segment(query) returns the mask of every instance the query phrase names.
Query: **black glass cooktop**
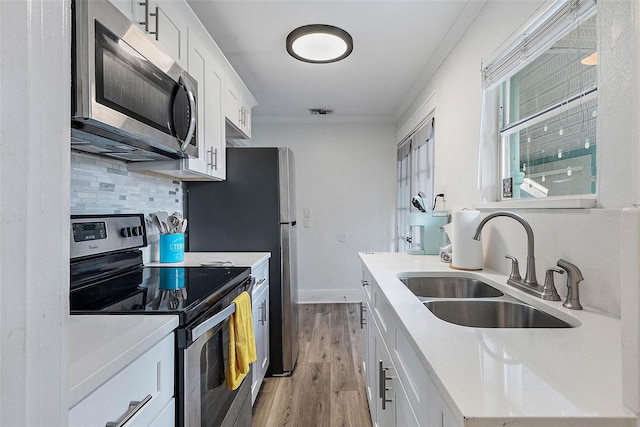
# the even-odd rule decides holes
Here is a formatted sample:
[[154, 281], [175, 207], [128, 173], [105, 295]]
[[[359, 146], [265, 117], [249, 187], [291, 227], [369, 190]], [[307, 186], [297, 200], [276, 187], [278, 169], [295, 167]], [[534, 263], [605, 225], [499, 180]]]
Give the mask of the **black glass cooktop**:
[[179, 314], [181, 324], [186, 324], [211, 307], [228, 293], [249, 278], [250, 269], [245, 267], [145, 267], [140, 267], [106, 279], [72, 289], [70, 295], [70, 308], [72, 314]]

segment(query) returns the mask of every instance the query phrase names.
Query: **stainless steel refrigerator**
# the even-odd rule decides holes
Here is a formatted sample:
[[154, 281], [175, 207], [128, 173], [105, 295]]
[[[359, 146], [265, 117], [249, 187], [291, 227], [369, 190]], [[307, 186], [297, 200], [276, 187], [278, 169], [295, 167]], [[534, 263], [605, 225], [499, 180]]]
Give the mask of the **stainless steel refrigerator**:
[[227, 180], [220, 182], [191, 182], [187, 183], [186, 213], [188, 221], [187, 249], [193, 252], [217, 251], [232, 252], [272, 252], [269, 264], [270, 342], [270, 365], [266, 375], [289, 375], [294, 369], [298, 354], [297, 263], [294, 158], [293, 152], [287, 148], [226, 148]]

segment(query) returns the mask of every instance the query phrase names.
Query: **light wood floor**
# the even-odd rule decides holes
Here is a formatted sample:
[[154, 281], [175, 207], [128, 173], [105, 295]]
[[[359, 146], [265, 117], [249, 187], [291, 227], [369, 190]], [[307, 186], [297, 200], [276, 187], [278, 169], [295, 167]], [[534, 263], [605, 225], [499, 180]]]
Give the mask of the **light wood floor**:
[[271, 426], [336, 427], [348, 426], [369, 427], [371, 423], [362, 374], [361, 337], [359, 304], [300, 304], [299, 341], [300, 348], [297, 365], [291, 377], [266, 377], [253, 408], [253, 427]]

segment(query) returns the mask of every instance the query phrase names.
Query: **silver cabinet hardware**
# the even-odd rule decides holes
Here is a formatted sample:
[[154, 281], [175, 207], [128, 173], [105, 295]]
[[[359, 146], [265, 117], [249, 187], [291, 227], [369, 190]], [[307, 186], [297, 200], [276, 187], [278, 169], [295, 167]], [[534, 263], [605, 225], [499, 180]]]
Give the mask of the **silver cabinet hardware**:
[[383, 368], [383, 361], [379, 359], [379, 397], [381, 398], [382, 406], [382, 410], [386, 410], [386, 404], [392, 402], [392, 399], [386, 399], [386, 392], [391, 389], [386, 387], [386, 382], [391, 379], [386, 376], [386, 372], [387, 372], [389, 368]]
[[208, 151], [209, 156], [209, 160], [208, 165], [211, 169], [216, 170], [218, 169], [217, 164], [217, 149], [211, 148]]
[[144, 27], [144, 31], [148, 33], [149, 31], [149, 24], [148, 20], [149, 8], [149, 0], [145, 0], [144, 2], [140, 2], [139, 4], [140, 6], [144, 6], [144, 20], [143, 22], [139, 22], [139, 25], [143, 25]]
[[[154, 35], [155, 35], [155, 40], [158, 41], [159, 39], [159, 15], [158, 6], [156, 6], [155, 9], [155, 13], [150, 13], [149, 16], [155, 17], [155, 31], [151, 32], [148, 33]], [[145, 21], [148, 21], [148, 18], [145, 18]]]
[[[159, 21], [158, 6], [155, 7], [155, 13], [149, 13], [149, 0], [145, 0], [144, 2], [139, 2], [139, 6], [144, 6], [144, 21], [138, 24], [144, 26], [144, 31], [149, 34], [155, 35], [155, 40], [158, 41], [158, 23]], [[155, 31], [153, 32], [149, 31], [149, 17], [155, 17]]]
[[369, 285], [368, 281], [366, 280], [361, 280], [362, 285], [365, 286]]
[[256, 284], [257, 285], [259, 285], [265, 282], [266, 280], [265, 278], [261, 278], [261, 280], [260, 278]]
[[266, 317], [267, 313], [266, 306], [266, 301], [267, 300], [263, 301], [260, 307], [261, 311], [260, 315], [260, 319], [259, 319], [262, 325], [264, 325], [265, 324], [267, 319]]
[[105, 427], [122, 427], [142, 409], [146, 403], [148, 403], [152, 398], [152, 394], [148, 394], [142, 401], [131, 401], [128, 408], [127, 412], [120, 417], [117, 421], [107, 422]]
[[260, 305], [259, 309], [260, 311], [260, 315], [258, 320], [260, 323], [260, 324], [264, 325], [264, 315], [263, 311], [264, 307], [264, 300]]
[[360, 319], [361, 329], [367, 324], [365, 319], [364, 314], [367, 310], [367, 309], [364, 303], [361, 302], [360, 305]]

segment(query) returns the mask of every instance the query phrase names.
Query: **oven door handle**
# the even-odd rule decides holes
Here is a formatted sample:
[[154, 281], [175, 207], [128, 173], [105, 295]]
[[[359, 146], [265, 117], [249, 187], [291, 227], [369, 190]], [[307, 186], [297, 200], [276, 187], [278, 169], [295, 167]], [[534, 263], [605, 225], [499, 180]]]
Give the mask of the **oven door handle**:
[[235, 303], [232, 303], [224, 309], [202, 323], [192, 329], [191, 334], [191, 339], [194, 343], [197, 339], [208, 331], [224, 321], [236, 311], [236, 307]]

